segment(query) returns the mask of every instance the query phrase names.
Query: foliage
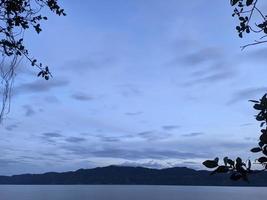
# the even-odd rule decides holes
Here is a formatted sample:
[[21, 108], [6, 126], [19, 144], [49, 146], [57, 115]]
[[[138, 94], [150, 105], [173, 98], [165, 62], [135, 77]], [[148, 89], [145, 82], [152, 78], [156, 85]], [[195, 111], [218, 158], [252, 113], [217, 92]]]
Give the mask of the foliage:
[[[237, 180], [242, 179], [246, 181], [248, 181], [248, 175], [251, 174], [255, 173], [256, 171], [251, 170], [251, 161], [249, 160], [245, 161], [247, 162], [242, 161], [242, 159], [238, 157], [235, 161], [230, 159], [226, 156], [223, 160], [223, 165], [219, 165], [219, 160], [220, 159], [216, 158], [213, 160], [207, 160], [203, 162], [203, 165], [208, 168], [214, 169], [214, 171], [210, 174], [221, 173], [231, 173], [230, 178], [233, 180]], [[262, 127], [260, 136], [258, 146], [251, 149], [251, 152], [256, 153], [260, 153], [264, 154], [255, 160], [255, 164], [260, 164], [263, 166], [263, 170], [267, 169], [267, 94], [266, 94], [259, 100], [249, 100], [254, 103], [255, 103], [253, 107], [254, 107], [254, 109], [258, 111], [258, 115], [255, 115], [256, 120], [260, 122], [260, 126]]]
[[[240, 24], [236, 28], [239, 37], [242, 38], [244, 34], [255, 33], [259, 34], [263, 34], [259, 39], [254, 42], [241, 47], [243, 49], [249, 46], [263, 43], [267, 42], [267, 40], [263, 40], [267, 35], [267, 16], [264, 16], [260, 10], [257, 6], [258, 0], [230, 0], [231, 5], [235, 7], [232, 15], [233, 17], [237, 16]], [[223, 173], [229, 173], [232, 180], [241, 180], [248, 181], [248, 176], [251, 174], [259, 172], [260, 171], [251, 170], [251, 163], [250, 159], [245, 162], [240, 158], [232, 160], [227, 157], [223, 158], [223, 164], [219, 166], [219, 161], [218, 157], [213, 160], [207, 160], [203, 162], [203, 165], [208, 168], [214, 169], [210, 174]], [[263, 166], [262, 172], [267, 169], [267, 93], [259, 100], [249, 100], [254, 103], [253, 108], [258, 111], [258, 114], [255, 116], [256, 120], [260, 122], [261, 134], [259, 140], [258, 146], [251, 149], [251, 152], [256, 153], [260, 153], [264, 154], [255, 160], [255, 164], [259, 164]], [[255, 27], [251, 27], [251, 19], [256, 12], [259, 15], [261, 20], [259, 23], [255, 23]]]
[[[43, 66], [42, 62], [37, 62], [37, 59], [31, 56], [28, 50], [24, 44], [23, 36], [26, 30], [32, 29], [38, 34], [42, 31], [41, 22], [48, 19], [47, 16], [43, 16], [41, 12], [44, 8], [48, 8], [52, 12], [59, 16], [66, 15], [65, 11], [59, 6], [57, 0], [0, 0], [0, 51], [2, 56], [2, 60], [0, 63], [0, 75], [2, 79], [0, 82], [2, 85], [2, 90], [0, 92], [3, 96], [2, 103], [2, 108], [0, 111], [0, 122], [2, 121], [3, 115], [9, 112], [9, 107], [7, 112], [6, 109], [6, 105], [10, 99], [12, 85], [15, 75], [15, 69], [21, 58], [25, 57], [29, 61], [32, 66], [36, 67], [39, 71], [38, 76], [40, 76], [47, 80], [52, 76], [49, 70], [48, 66]], [[7, 65], [6, 60], [8, 63]]]
[[41, 62], [39, 64], [35, 58], [30, 57], [29, 53], [27, 49], [23, 43], [23, 31], [24, 31], [32, 27], [38, 34], [42, 31], [40, 23], [43, 20], [47, 20], [47, 17], [40, 14], [40, 12], [43, 7], [47, 7], [53, 12], [60, 16], [61, 15], [66, 15], [63, 9], [58, 5], [57, 0], [1, 0], [0, 3], [0, 50], [2, 53], [2, 55], [9, 56], [16, 55], [20, 56], [24, 56], [30, 61], [32, 66], [38, 67], [41, 71], [38, 75], [43, 77], [48, 80], [50, 75], [48, 67], [43, 67]]
[[267, 16], [263, 14], [261, 10], [257, 7], [258, 0], [230, 0], [231, 6], [235, 7], [232, 16], [237, 18], [239, 20], [239, 24], [236, 27], [236, 29], [240, 38], [243, 38], [244, 34], [254, 33], [258, 35], [260, 35], [259, 38], [252, 43], [245, 45], [241, 47], [243, 49], [249, 46], [258, 44], [265, 43], [267, 42], [267, 40], [263, 40], [267, 37]]

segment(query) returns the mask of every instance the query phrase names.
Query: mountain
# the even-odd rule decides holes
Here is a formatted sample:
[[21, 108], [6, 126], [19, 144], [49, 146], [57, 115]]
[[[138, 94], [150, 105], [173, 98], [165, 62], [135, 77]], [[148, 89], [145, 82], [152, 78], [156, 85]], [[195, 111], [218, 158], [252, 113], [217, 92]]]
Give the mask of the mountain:
[[36, 184], [40, 185], [63, 184], [110, 184], [133, 185], [196, 185], [219, 186], [267, 186], [267, 172], [259, 173], [249, 177], [250, 182], [238, 181], [237, 182], [229, 180], [229, 175], [226, 174], [210, 175], [210, 172], [203, 170], [199, 170], [199, 171], [183, 167], [178, 167], [162, 169], [153, 169], [141, 167], [110, 166], [106, 167], [101, 167], [90, 169], [80, 169], [76, 171], [64, 172], [62, 173], [50, 172], [42, 174], [27, 174], [8, 176], [0, 176], [0, 184]]

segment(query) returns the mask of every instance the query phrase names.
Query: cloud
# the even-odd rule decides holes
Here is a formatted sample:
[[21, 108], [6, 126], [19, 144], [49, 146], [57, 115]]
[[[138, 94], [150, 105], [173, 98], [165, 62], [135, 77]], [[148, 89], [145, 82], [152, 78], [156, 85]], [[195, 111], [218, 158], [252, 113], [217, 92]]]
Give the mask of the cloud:
[[72, 98], [79, 101], [90, 101], [94, 99], [94, 97], [88, 95], [83, 93], [75, 93], [77, 94], [72, 94], [71, 97]]
[[120, 94], [124, 97], [128, 97], [126, 98], [131, 97], [142, 96], [143, 93], [142, 92], [136, 85], [130, 84], [123, 84], [125, 85], [121, 85], [117, 86], [120, 88]]
[[135, 116], [143, 114], [144, 113], [140, 111], [138, 112], [126, 112], [125, 115], [131, 116]]
[[15, 96], [17, 94], [34, 93], [40, 93], [49, 91], [55, 88], [62, 87], [64, 87], [68, 85], [69, 83], [70, 82], [66, 80], [52, 79], [51, 79], [48, 81], [40, 79], [41, 80], [33, 81], [35, 82], [21, 84], [21, 85], [14, 88], [14, 92]]
[[17, 161], [18, 160], [12, 159], [2, 159], [4, 158], [0, 159], [0, 167], [4, 167], [14, 164], [21, 163]]
[[141, 167], [152, 168], [157, 169], [161, 169], [166, 167], [167, 166], [159, 162], [151, 160], [152, 161], [146, 162], [135, 162], [127, 161], [120, 164], [122, 166], [126, 166]]
[[41, 134], [46, 137], [53, 138], [64, 137], [62, 135], [56, 132], [49, 132]]
[[64, 137], [60, 134], [56, 132], [46, 132], [48, 133], [43, 133], [41, 137], [41, 139], [45, 141], [51, 143], [55, 143], [56, 141], [54, 140], [60, 138]]
[[252, 142], [247, 143], [249, 142], [239, 142], [233, 141], [231, 142], [219, 142], [217, 146], [219, 147], [220, 146], [227, 149], [239, 150], [242, 149], [247, 149], [254, 145], [255, 145], [255, 143], [251, 141]]
[[49, 103], [59, 103], [60, 102], [56, 96], [51, 95], [49, 96], [44, 97], [44, 100]]
[[161, 127], [163, 128], [161, 129], [168, 131], [170, 131], [175, 130], [180, 128], [180, 126], [176, 125], [165, 125]]
[[77, 137], [69, 137], [65, 139], [67, 142], [74, 143], [79, 143], [87, 140], [85, 138]]
[[72, 60], [65, 64], [63, 68], [65, 70], [69, 70], [78, 75], [84, 74], [89, 70], [96, 70], [105, 68], [109, 68], [115, 64], [117, 59], [113, 57], [108, 57], [104, 55], [100, 54], [99, 54], [89, 57], [85, 58], [87, 59]]
[[249, 88], [240, 90], [234, 93], [232, 97], [227, 103], [228, 105], [238, 103], [236, 102], [243, 101], [247, 101], [251, 99], [255, 99], [259, 98], [259, 95], [263, 95], [262, 94], [267, 92], [267, 87], [255, 87], [253, 88]]
[[172, 134], [165, 132], [163, 132], [151, 130], [152, 131], [145, 131], [137, 133], [137, 136], [147, 140], [154, 140], [152, 141], [159, 140], [169, 138]]
[[194, 137], [199, 136], [205, 134], [202, 132], [191, 132], [193, 133], [184, 134], [181, 136], [188, 137]]
[[121, 141], [120, 137], [105, 136], [103, 135], [95, 135], [96, 139], [97, 138], [102, 142], [117, 142]]
[[202, 84], [207, 84], [225, 81], [226, 80], [231, 80], [236, 74], [235, 70], [228, 65], [225, 61], [217, 61], [217, 62], [208, 67], [205, 67], [200, 70], [196, 71], [195, 71], [190, 75], [192, 75], [192, 79], [188, 81], [183, 85], [187, 86], [192, 86]]
[[250, 51], [248, 52], [243, 55], [244, 58], [246, 58], [244, 59], [249, 58], [249, 61], [254, 61], [252, 62], [259, 61], [263, 61], [264, 63], [266, 62], [267, 48], [261, 48], [256, 50]]
[[204, 63], [204, 62], [218, 60], [223, 54], [222, 50], [214, 47], [209, 47], [211, 48], [204, 48], [200, 50], [190, 54], [186, 55], [185, 56], [181, 58], [182, 63], [186, 64], [186, 66], [192, 66]]
[[221, 72], [216, 72], [212, 74], [204, 76], [194, 80], [195, 85], [196, 84], [203, 83], [208, 83], [222, 81], [227, 79], [231, 79], [235, 74], [234, 72], [230, 71], [219, 71]]
[[18, 125], [16, 124], [11, 124], [9, 125], [8, 125], [4, 128], [8, 131], [12, 131], [17, 128], [18, 128]]
[[35, 113], [34, 109], [29, 105], [24, 105], [23, 107], [25, 111], [25, 116], [28, 117], [33, 116]]
[[252, 123], [244, 123], [240, 125], [241, 127], [246, 126], [250, 126], [254, 124]]
[[201, 158], [205, 155], [201, 154], [188, 152], [182, 152], [170, 150], [164, 150], [146, 149], [142, 149], [134, 150], [130, 149], [114, 148], [107, 147], [102, 149], [103, 150], [92, 150], [91, 148], [83, 146], [73, 146], [67, 145], [69, 146], [63, 146], [64, 149], [72, 153], [73, 154], [85, 157], [96, 157], [111, 158], [132, 159], [130, 160], [145, 159], [172, 159], [170, 158], [177, 159], [184, 159], [197, 158]]

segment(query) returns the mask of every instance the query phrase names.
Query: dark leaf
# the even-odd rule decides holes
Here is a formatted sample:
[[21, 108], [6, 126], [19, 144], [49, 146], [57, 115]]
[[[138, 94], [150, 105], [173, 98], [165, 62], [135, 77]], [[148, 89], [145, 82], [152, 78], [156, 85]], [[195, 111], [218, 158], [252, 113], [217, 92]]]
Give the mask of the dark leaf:
[[37, 76], [38, 76], [38, 77], [42, 75], [43, 71], [40, 71]]
[[251, 152], [256, 153], [261, 151], [263, 150], [259, 147], [254, 147], [256, 148], [252, 148], [251, 151]]
[[260, 104], [255, 104], [253, 107], [254, 109], [259, 110], [263, 110], [265, 108]]
[[267, 144], [267, 134], [265, 133], [263, 133], [260, 137], [260, 141], [265, 144]]
[[212, 160], [207, 160], [203, 162], [203, 165], [208, 168], [214, 168], [218, 166], [218, 163], [216, 161]]
[[230, 4], [233, 6], [239, 2], [239, 0], [230, 0]]
[[229, 165], [234, 166], [235, 162], [233, 160], [229, 159], [228, 158], [227, 162]]
[[257, 162], [263, 163], [267, 162], [267, 157], [261, 157], [257, 159], [259, 161]]
[[246, 6], [250, 6], [253, 2], [253, 0], [247, 0], [246, 2]]
[[251, 168], [251, 162], [252, 161], [248, 160], [248, 167], [247, 167], [249, 171]]
[[228, 157], [224, 157], [223, 161], [224, 161], [225, 166], [227, 166], [228, 161]]
[[258, 144], [261, 148], [262, 147], [264, 146], [264, 143], [260, 141]]
[[230, 169], [226, 166], [220, 166], [213, 172], [218, 173], [227, 173], [229, 170]]

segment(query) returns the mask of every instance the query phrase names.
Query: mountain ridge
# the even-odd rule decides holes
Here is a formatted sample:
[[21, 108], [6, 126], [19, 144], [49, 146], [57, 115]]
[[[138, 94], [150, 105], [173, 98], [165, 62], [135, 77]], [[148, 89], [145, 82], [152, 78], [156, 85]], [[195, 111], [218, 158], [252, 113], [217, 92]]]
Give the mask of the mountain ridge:
[[238, 181], [236, 182], [229, 179], [229, 174], [217, 174], [211, 176], [209, 171], [203, 170], [196, 170], [185, 167], [178, 167], [158, 169], [149, 168], [138, 166], [134, 167], [128, 166], [124, 166], [110, 165], [112, 166], [98, 167], [90, 169], [79, 169], [75, 171], [59, 172], [48, 172], [40, 174], [29, 174], [31, 173], [8, 176], [0, 176], [0, 184], [19, 185], [79, 185], [77, 184], [86, 185], [162, 185], [185, 185], [208, 186], [267, 186], [267, 172], [259, 173], [249, 177], [250, 182]]

